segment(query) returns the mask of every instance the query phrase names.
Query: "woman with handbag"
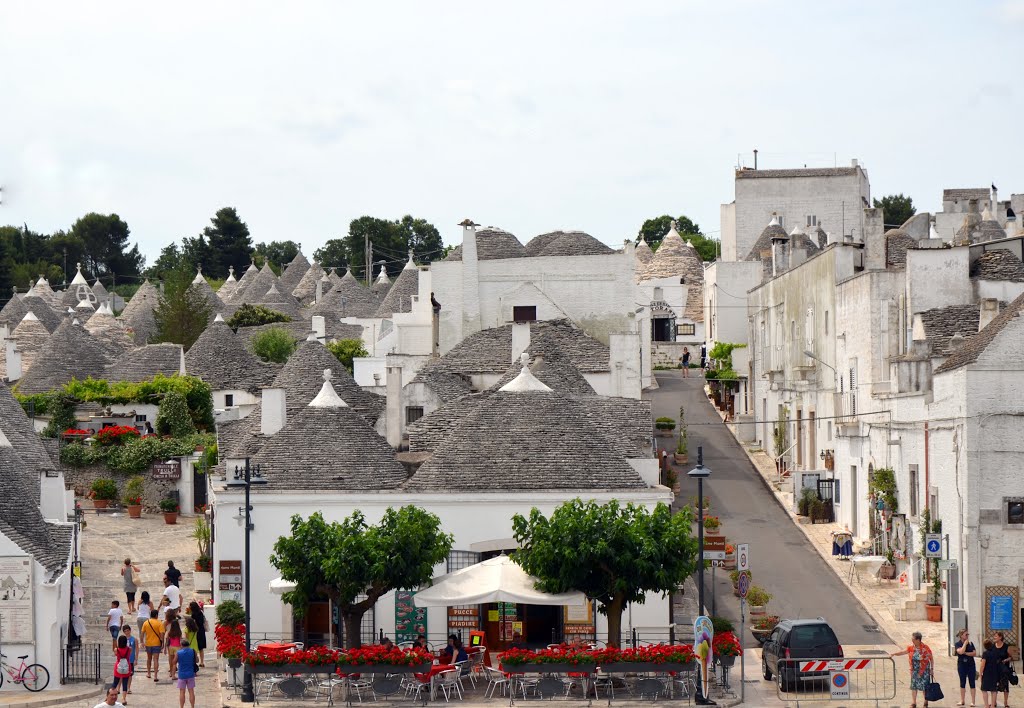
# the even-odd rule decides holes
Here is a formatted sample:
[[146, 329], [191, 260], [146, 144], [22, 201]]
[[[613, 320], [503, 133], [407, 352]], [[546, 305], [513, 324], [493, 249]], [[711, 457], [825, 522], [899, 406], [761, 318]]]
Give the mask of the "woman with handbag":
[[931, 684], [934, 671], [934, 664], [932, 652], [928, 646], [922, 642], [922, 634], [915, 631], [912, 635], [912, 644], [902, 651], [890, 654], [890, 658], [908, 654], [910, 666], [910, 686], [912, 694], [912, 701], [911, 708], [917, 708], [917, 695], [919, 691], [923, 693], [924, 707], [928, 707], [928, 698], [926, 692]]
[[[1003, 704], [1004, 708], [1009, 705], [1008, 702], [1009, 678], [1012, 673], [1011, 661], [1011, 657], [1009, 653], [1009, 648], [1005, 641], [1005, 634], [1001, 631], [996, 631], [994, 635], [993, 648], [996, 653], [999, 666], [999, 677], [995, 691], [1003, 693], [1004, 700]], [[995, 708], [998, 696], [993, 694], [992, 706]]]
[[999, 683], [1001, 677], [1003, 664], [1000, 659], [1000, 654], [996, 649], [992, 640], [986, 639], [983, 643], [984, 650], [980, 667], [981, 673], [981, 687], [985, 708], [996, 708]]

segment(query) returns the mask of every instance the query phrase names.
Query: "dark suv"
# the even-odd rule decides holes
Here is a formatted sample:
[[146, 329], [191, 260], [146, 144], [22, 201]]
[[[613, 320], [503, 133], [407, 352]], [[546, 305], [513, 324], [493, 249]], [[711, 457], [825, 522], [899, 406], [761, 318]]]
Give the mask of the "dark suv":
[[811, 659], [840, 659], [844, 656], [842, 647], [835, 633], [823, 618], [815, 619], [782, 619], [762, 646], [762, 670], [765, 680], [772, 680], [774, 674], [781, 691], [786, 692], [799, 681], [805, 681], [829, 676], [829, 671], [799, 672], [799, 662], [786, 660]]

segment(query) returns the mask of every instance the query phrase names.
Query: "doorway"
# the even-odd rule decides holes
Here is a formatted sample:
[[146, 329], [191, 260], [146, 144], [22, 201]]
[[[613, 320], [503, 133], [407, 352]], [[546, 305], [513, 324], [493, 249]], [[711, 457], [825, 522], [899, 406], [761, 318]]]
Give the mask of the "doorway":
[[805, 469], [803, 455], [803, 410], [798, 408], [796, 412], [796, 468], [801, 470]]
[[857, 501], [858, 497], [857, 470], [857, 466], [850, 466], [850, 494], [849, 498], [850, 516], [850, 527], [855, 536], [859, 536], [858, 519], [858, 505]]

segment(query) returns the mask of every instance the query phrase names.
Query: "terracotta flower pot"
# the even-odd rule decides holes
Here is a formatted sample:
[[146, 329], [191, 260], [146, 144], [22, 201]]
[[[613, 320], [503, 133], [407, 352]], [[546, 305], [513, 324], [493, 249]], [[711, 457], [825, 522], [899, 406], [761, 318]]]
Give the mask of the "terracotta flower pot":
[[942, 605], [940, 604], [932, 605], [934, 604], [925, 604], [927, 622], [928, 621], [933, 622], [942, 622]]
[[175, 525], [177, 521], [178, 516], [178, 512], [164, 512], [165, 523], [169, 525]]
[[129, 518], [134, 518], [136, 519], [141, 518], [142, 510], [142, 505], [128, 505], [127, 507]]
[[104, 509], [108, 508], [109, 500], [93, 499], [94, 508], [99, 509]]

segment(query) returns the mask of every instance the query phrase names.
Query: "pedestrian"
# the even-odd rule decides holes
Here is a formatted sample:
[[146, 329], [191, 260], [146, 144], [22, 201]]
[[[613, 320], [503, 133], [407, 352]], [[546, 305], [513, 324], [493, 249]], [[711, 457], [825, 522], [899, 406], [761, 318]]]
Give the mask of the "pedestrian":
[[125, 624], [122, 629], [123, 637], [127, 639], [127, 644], [130, 651], [129, 663], [130, 669], [128, 683], [128, 694], [132, 693], [131, 689], [137, 660], [137, 653], [138, 643], [136, 637], [132, 635], [132, 629], [130, 625]]
[[688, 374], [689, 370], [691, 356], [688, 347], [683, 347], [683, 353], [681, 359], [681, 363], [683, 375], [684, 378], [688, 378]]
[[170, 599], [165, 596], [161, 598], [160, 606], [158, 609], [158, 616], [161, 621], [162, 622], [166, 623], [167, 619], [167, 614], [170, 610]]
[[127, 696], [129, 684], [129, 679], [131, 675], [130, 660], [131, 651], [128, 647], [127, 638], [122, 636], [117, 639], [115, 651], [114, 666], [114, 677], [112, 688], [117, 690], [120, 686], [120, 690], [122, 697], [122, 704], [127, 705]]
[[104, 700], [93, 708], [106, 708], [112, 706], [116, 707], [121, 706], [123, 708], [123, 704], [117, 701], [118, 695], [118, 690], [115, 688], [110, 688], [107, 692]]
[[177, 654], [182, 645], [182, 632], [181, 627], [177, 619], [176, 613], [169, 611], [167, 624], [165, 646], [168, 657], [169, 665], [169, 676], [171, 680], [178, 678], [177, 671]]
[[129, 615], [136, 612], [135, 599], [137, 589], [137, 585], [134, 574], [139, 572], [139, 568], [131, 563], [130, 558], [125, 558], [123, 567], [121, 569], [121, 574], [123, 578], [123, 589], [126, 595], [127, 601], [127, 612]]
[[149, 593], [146, 591], [141, 591], [140, 600], [137, 609], [137, 618], [136, 620], [140, 638], [141, 637], [142, 627], [144, 623], [148, 620], [153, 609]]
[[702, 371], [706, 369], [707, 365], [707, 345], [705, 341], [701, 346], [700, 353], [700, 367]]
[[186, 690], [188, 694], [190, 706], [194, 708], [195, 704], [196, 661], [196, 654], [191, 646], [185, 645], [176, 652], [175, 661], [178, 668], [178, 676], [177, 685], [179, 692], [179, 708], [183, 708], [185, 703]]
[[153, 677], [155, 682], [159, 682], [159, 658], [163, 645], [165, 630], [164, 624], [159, 618], [159, 610], [153, 609], [150, 614], [150, 618], [144, 623], [142, 630], [142, 639], [147, 655], [147, 678]]
[[108, 631], [112, 637], [112, 648], [115, 652], [117, 648], [117, 641], [120, 634], [120, 630], [123, 618], [123, 614], [118, 600], [111, 601], [111, 606], [108, 612], [106, 626]]
[[205, 660], [204, 653], [207, 646], [207, 638], [208, 624], [203, 611], [198, 602], [192, 601], [189, 606], [189, 612], [190, 616], [195, 622], [197, 628], [195, 634], [196, 642], [192, 643], [192, 647], [198, 653], [199, 667], [205, 667]]
[[[999, 676], [998, 685], [996, 691], [1003, 693], [1004, 699], [1003, 707], [1008, 706], [1009, 677], [1011, 673], [1011, 657], [1009, 653], [1009, 648], [1005, 640], [1005, 634], [1001, 631], [995, 631], [994, 636], [993, 647], [998, 656], [999, 670]], [[997, 696], [993, 695], [992, 705], [995, 706], [997, 701]]]
[[181, 571], [175, 568], [173, 561], [169, 560], [167, 564], [167, 570], [165, 571], [165, 575], [170, 582], [176, 587], [180, 587]]
[[165, 576], [164, 581], [165, 589], [163, 593], [164, 597], [169, 600], [169, 609], [176, 610], [180, 608], [180, 590], [177, 585], [174, 584], [169, 577]]
[[1000, 652], [996, 649], [993, 641], [986, 638], [983, 642], [983, 653], [980, 667], [981, 673], [981, 688], [985, 708], [996, 708], [998, 695], [999, 683], [1002, 673], [1002, 664]]
[[977, 654], [975, 646], [970, 640], [968, 629], [961, 629], [958, 633], [958, 640], [955, 644], [955, 652], [957, 656], [957, 664], [960, 686], [960, 702], [958, 706], [965, 706], [967, 684], [969, 681], [971, 696], [971, 707], [976, 705], [976, 685], [977, 671], [975, 660]]
[[[912, 694], [912, 701], [911, 708], [917, 708], [917, 695], [919, 691], [923, 693], [932, 679], [934, 666], [932, 651], [922, 640], [922, 634], [915, 631], [912, 635], [912, 644], [902, 651], [890, 654], [890, 658], [908, 654], [910, 666], [910, 686]], [[926, 698], [923, 705], [927, 708], [928, 702]]]

